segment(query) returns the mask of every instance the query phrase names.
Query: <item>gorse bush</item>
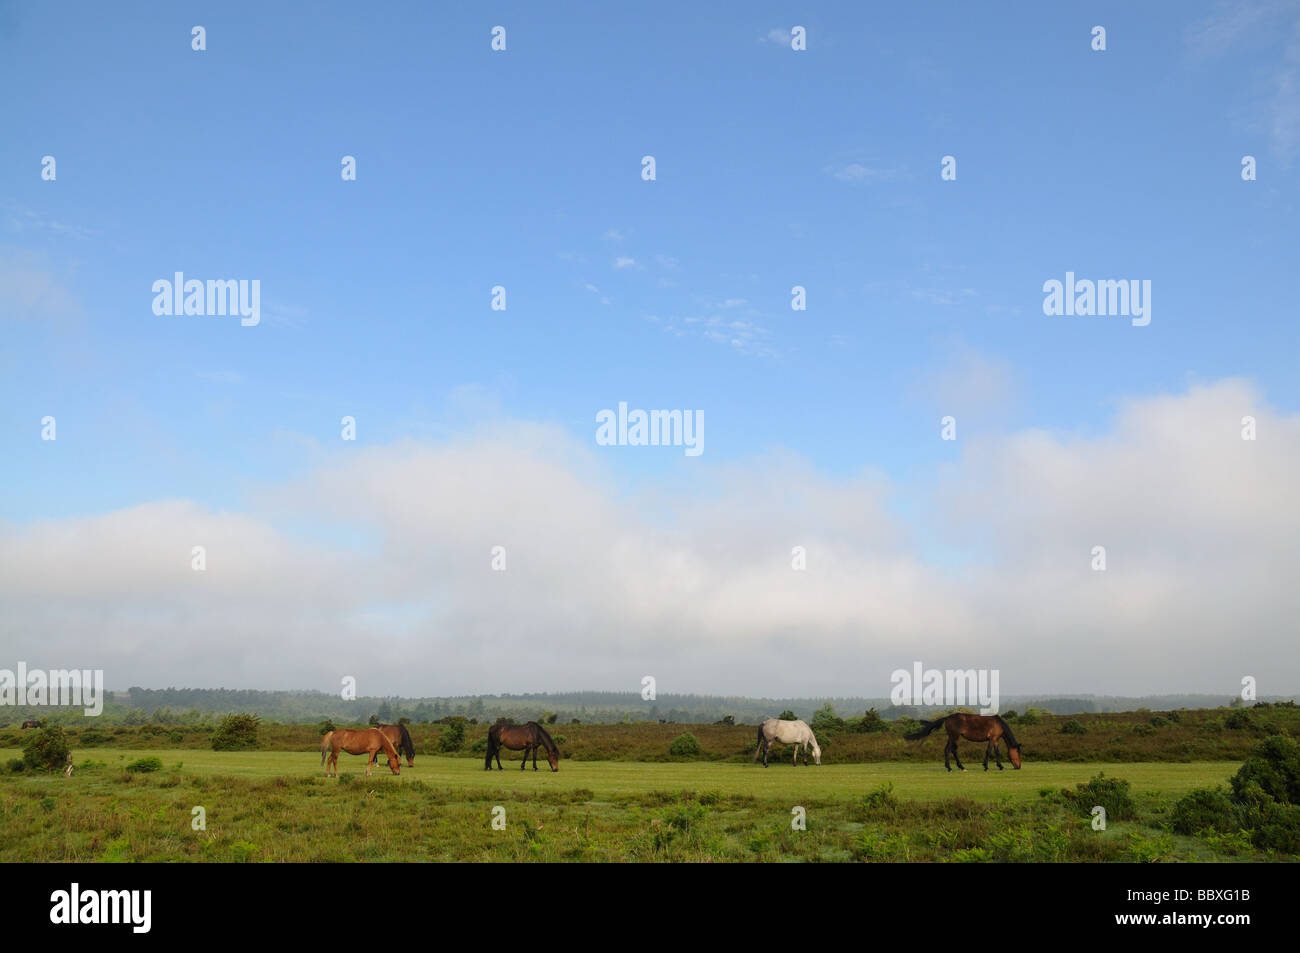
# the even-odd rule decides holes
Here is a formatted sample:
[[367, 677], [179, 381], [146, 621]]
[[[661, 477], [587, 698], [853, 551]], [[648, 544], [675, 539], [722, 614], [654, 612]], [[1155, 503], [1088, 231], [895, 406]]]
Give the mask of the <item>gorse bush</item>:
[[669, 749], [670, 756], [689, 756], [701, 754], [702, 749], [700, 744], [693, 734], [686, 732], [680, 735], [671, 742]]
[[1206, 789], [1196, 789], [1179, 799], [1172, 812], [1171, 825], [1175, 833], [1190, 835], [1207, 830], [1226, 833], [1236, 830], [1239, 824], [1239, 810], [1223, 788]]
[[1086, 734], [1088, 730], [1078, 719], [1069, 719], [1060, 726], [1060, 733], [1078, 735]]
[[63, 768], [71, 751], [66, 732], [61, 725], [53, 725], [38, 730], [27, 738], [23, 746], [23, 759], [27, 766], [34, 769], [50, 771]]
[[465, 742], [465, 718], [457, 718], [450, 721], [439, 736], [438, 747], [439, 752], [452, 752], [461, 750]]
[[161, 770], [163, 765], [161, 759], [155, 756], [143, 757], [126, 765], [126, 771], [134, 773], [149, 773]]
[[1132, 819], [1138, 815], [1128, 781], [1115, 778], [1106, 778], [1102, 772], [1089, 781], [1077, 785], [1074, 791], [1063, 789], [1062, 794], [1065, 800], [1073, 805], [1076, 811], [1083, 816], [1091, 816], [1092, 807], [1099, 805], [1103, 807], [1109, 820], [1119, 820]]
[[1275, 735], [1261, 740], [1230, 782], [1232, 792], [1230, 796], [1220, 789], [1196, 789], [1179, 800], [1174, 809], [1171, 826], [1176, 833], [1193, 833], [1246, 831], [1254, 847], [1290, 854], [1300, 853], [1300, 743], [1284, 735]]
[[259, 745], [260, 718], [255, 715], [242, 713], [228, 715], [223, 718], [212, 738], [211, 746], [214, 751], [256, 749]]

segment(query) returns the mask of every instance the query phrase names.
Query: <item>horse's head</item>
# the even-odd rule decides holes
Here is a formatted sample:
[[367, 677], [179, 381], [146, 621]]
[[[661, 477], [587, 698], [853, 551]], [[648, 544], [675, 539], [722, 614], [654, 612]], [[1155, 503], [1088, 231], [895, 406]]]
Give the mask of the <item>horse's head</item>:
[[1021, 745], [1015, 745], [1008, 748], [1010, 760], [1014, 768], [1018, 770], [1021, 768]]
[[557, 747], [553, 747], [547, 751], [547, 756], [550, 767], [553, 772], [558, 772], [559, 753]]
[[393, 775], [400, 775], [400, 758], [394, 754], [394, 755], [388, 757], [388, 764]]
[[821, 765], [821, 747], [814, 741], [812, 744], [812, 749], [815, 765]]

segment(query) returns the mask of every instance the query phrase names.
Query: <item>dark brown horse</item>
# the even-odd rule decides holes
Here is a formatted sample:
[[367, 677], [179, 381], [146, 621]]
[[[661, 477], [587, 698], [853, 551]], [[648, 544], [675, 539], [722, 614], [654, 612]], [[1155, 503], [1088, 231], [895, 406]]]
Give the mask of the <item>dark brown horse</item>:
[[413, 742], [408, 730], [405, 725], [400, 724], [396, 725], [379, 725], [378, 729], [388, 738], [391, 743], [405, 755], [408, 767], [414, 767], [415, 750]]
[[502, 769], [499, 751], [503, 747], [513, 750], [523, 749], [524, 753], [521, 763], [521, 770], [525, 769], [530, 749], [533, 757], [533, 769], [537, 770], [537, 747], [545, 747], [552, 772], [558, 771], [559, 751], [554, 741], [542, 726], [535, 722], [529, 722], [524, 725], [511, 724], [502, 719], [489, 729], [487, 752], [485, 759], [485, 770], [491, 770], [493, 757], [495, 756], [498, 769]]
[[921, 740], [941, 725], [945, 726], [948, 739], [944, 749], [945, 768], [950, 771], [949, 755], [956, 760], [959, 770], [966, 771], [958, 755], [958, 740], [963, 737], [968, 740], [987, 743], [983, 765], [987, 772], [990, 753], [994, 756], [999, 770], [1003, 770], [998, 743], [1005, 737], [1011, 762], [1015, 769], [1021, 769], [1021, 747], [1006, 722], [999, 715], [988, 716], [959, 712], [942, 717], [930, 722], [922, 721], [923, 729], [904, 735], [905, 740]]
[[42, 722], [35, 720], [27, 720], [22, 723], [21, 729], [39, 729], [43, 727]]
[[395, 775], [400, 774], [400, 759], [394, 746], [380, 730], [375, 728], [357, 730], [351, 729], [337, 729], [323, 735], [321, 743], [321, 763], [326, 766], [325, 776], [329, 777], [332, 766], [334, 778], [338, 776], [337, 762], [340, 749], [350, 754], [366, 754], [368, 758], [365, 774], [369, 777], [379, 751], [383, 751], [387, 757], [391, 772]]

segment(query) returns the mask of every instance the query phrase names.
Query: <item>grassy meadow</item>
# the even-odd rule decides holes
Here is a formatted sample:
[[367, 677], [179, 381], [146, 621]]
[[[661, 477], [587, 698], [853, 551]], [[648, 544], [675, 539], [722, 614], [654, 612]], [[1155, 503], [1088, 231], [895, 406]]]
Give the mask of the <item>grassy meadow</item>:
[[[20, 732], [0, 729], [0, 861], [156, 862], [541, 861], [1246, 861], [1295, 860], [1294, 855], [1256, 847], [1248, 834], [1232, 829], [1179, 835], [1170, 822], [1175, 802], [1195, 789], [1223, 786], [1265, 735], [1295, 736], [1300, 720], [1296, 708], [1253, 709], [1049, 716], [1012, 724], [1026, 754], [1024, 770], [982, 771], [983, 745], [962, 743], [967, 773], [943, 770], [941, 733], [921, 743], [903, 741], [901, 725], [874, 732], [825, 732], [823, 765], [791, 767], [788, 747], [774, 747], [771, 767], [753, 764], [754, 726], [657, 724], [549, 725], [562, 751], [561, 771], [519, 769], [519, 753], [503, 753], [504, 771], [483, 771], [481, 744], [487, 725], [468, 723], [458, 750], [446, 752], [448, 724], [411, 724], [417, 763], [393, 777], [382, 763], [367, 779], [362, 757], [340, 755], [340, 779], [323, 778], [316, 726], [264, 724], [255, 750], [213, 751], [211, 726], [70, 726], [74, 775], [21, 768]], [[691, 756], [671, 756], [668, 746], [685, 731], [695, 736], [701, 749]], [[1091, 808], [1107, 804], [1107, 829], [1093, 829]], [[129, 770], [140, 759], [157, 759], [152, 770]], [[203, 808], [204, 827], [194, 828], [195, 808]]]

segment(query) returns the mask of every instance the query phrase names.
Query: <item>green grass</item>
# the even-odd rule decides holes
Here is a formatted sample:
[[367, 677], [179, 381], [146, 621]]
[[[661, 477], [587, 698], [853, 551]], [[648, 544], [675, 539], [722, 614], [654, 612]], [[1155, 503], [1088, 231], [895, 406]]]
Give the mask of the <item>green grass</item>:
[[[940, 764], [841, 764], [797, 768], [721, 762], [651, 763], [565, 760], [559, 772], [519, 770], [517, 759], [488, 774], [477, 760], [422, 755], [397, 778], [382, 767], [366, 779], [362, 757], [340, 757], [341, 780], [323, 778], [318, 753], [132, 749], [78, 749], [75, 775], [0, 774], [0, 861], [530, 861], [1105, 861], [1290, 859], [1260, 853], [1238, 838], [1175, 837], [1164, 826], [1172, 801], [1191, 788], [1224, 783], [1237, 763], [1028, 764], [1023, 771], [946, 773]], [[1139, 816], [1098, 833], [1059, 792], [1090, 779], [1099, 771], [1131, 781]], [[151, 753], [163, 759], [163, 771], [129, 774], [125, 765]], [[791, 830], [792, 807], [807, 811], [807, 830]], [[207, 830], [191, 829], [193, 807], [206, 810]], [[506, 809], [506, 829], [491, 828], [492, 811]], [[0, 749], [0, 764], [17, 753]]]
[[[1099, 772], [1129, 780], [1135, 792], [1177, 797], [1194, 788], [1226, 784], [1239, 765], [1234, 762], [1153, 763], [1027, 763], [1024, 770], [984, 771], [976, 761], [965, 773], [945, 771], [940, 760], [930, 764], [836, 764], [793, 768], [788, 761], [773, 762], [768, 769], [756, 764], [692, 762], [656, 763], [563, 760], [560, 772], [552, 773], [541, 757], [538, 772], [520, 770], [517, 753], [512, 761], [503, 753], [504, 770], [484, 772], [481, 760], [420, 755], [414, 768], [403, 766], [400, 777], [393, 777], [385, 765], [377, 765], [373, 773], [400, 784], [417, 780], [436, 787], [499, 791], [569, 791], [588, 788], [603, 797], [633, 795], [666, 790], [707, 790], [726, 795], [749, 795], [765, 798], [853, 798], [884, 783], [893, 783], [895, 796], [905, 800], [930, 801], [961, 796], [980, 801], [1035, 801], [1042, 786], [1063, 787], [1085, 782]], [[257, 779], [280, 777], [324, 777], [318, 754], [295, 752], [217, 752], [200, 750], [95, 748], [74, 751], [74, 762], [103, 761], [110, 769], [153, 754], [168, 768], [182, 761], [182, 773]], [[363, 774], [365, 758], [340, 754], [339, 773]], [[0, 748], [0, 763], [22, 755], [19, 751]]]

